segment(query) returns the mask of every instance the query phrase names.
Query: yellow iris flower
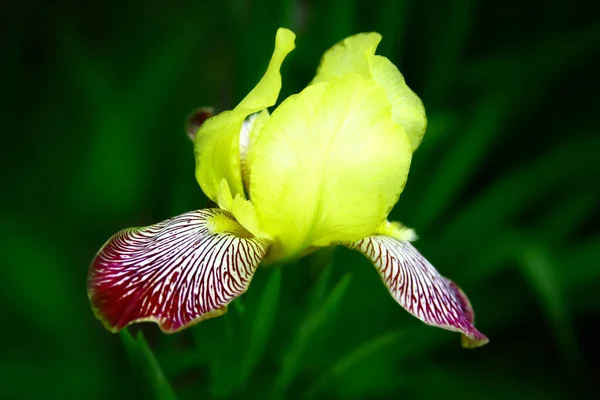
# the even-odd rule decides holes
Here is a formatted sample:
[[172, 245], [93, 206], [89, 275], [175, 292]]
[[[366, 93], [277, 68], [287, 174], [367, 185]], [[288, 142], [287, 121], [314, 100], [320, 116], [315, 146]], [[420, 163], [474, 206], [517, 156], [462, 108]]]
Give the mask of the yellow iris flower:
[[323, 246], [344, 245], [360, 251], [372, 260], [389, 291], [399, 304], [425, 323], [463, 333], [463, 346], [474, 347], [487, 343], [487, 338], [473, 327], [473, 313], [467, 297], [453, 282], [444, 277], [409, 243], [415, 236], [412, 230], [386, 219], [404, 187], [413, 153], [420, 143], [426, 128], [426, 117], [422, 102], [407, 86], [402, 75], [390, 60], [374, 53], [382, 36], [376, 33], [359, 34], [343, 40], [325, 53], [313, 81], [301, 92], [286, 99], [270, 114], [267, 109], [276, 103], [281, 86], [280, 68], [285, 58], [294, 48], [295, 35], [287, 29], [278, 29], [275, 48], [266, 72], [254, 89], [233, 109], [202, 121], [198, 129], [191, 132], [196, 158], [196, 178], [203, 191], [218, 207], [193, 211], [144, 228], [127, 229], [114, 235], [98, 253], [91, 266], [88, 282], [88, 290], [93, 309], [109, 330], [116, 331], [133, 322], [154, 321], [166, 332], [176, 331], [204, 319], [223, 314], [229, 302], [245, 292], [260, 262], [286, 261]]

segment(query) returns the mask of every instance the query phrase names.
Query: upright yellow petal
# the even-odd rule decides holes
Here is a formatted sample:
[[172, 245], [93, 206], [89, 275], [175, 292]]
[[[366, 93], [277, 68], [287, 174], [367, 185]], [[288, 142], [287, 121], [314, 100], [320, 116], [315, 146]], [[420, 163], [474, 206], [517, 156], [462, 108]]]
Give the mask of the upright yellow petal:
[[347, 73], [357, 73], [366, 78], [370, 78], [370, 69], [368, 59], [375, 54], [376, 49], [382, 38], [380, 34], [373, 32], [369, 33], [360, 33], [347, 38], [335, 45], [324, 53], [312, 84], [329, 80]]
[[196, 169], [196, 178], [204, 193], [213, 201], [217, 202], [221, 179], [226, 179], [234, 197], [237, 195], [244, 196], [244, 189], [241, 176], [240, 157], [240, 131], [244, 120], [248, 115], [267, 108], [275, 104], [281, 87], [280, 67], [284, 59], [294, 48], [295, 33], [281, 27], [277, 32], [276, 38], [275, 49], [266, 72], [258, 84], [239, 104], [235, 109], [221, 113], [205, 121], [198, 131], [195, 141]]
[[394, 122], [391, 115], [391, 107], [385, 90], [372, 81], [357, 74], [346, 74], [329, 81], [309, 86], [299, 94], [292, 96], [282, 103], [265, 123], [251, 150], [251, 198], [262, 226], [276, 242], [269, 253], [269, 259], [291, 257], [311, 246], [325, 246], [335, 242], [352, 242], [374, 233], [386, 217], [404, 187], [411, 159], [411, 147], [403, 128]]
[[392, 115], [394, 120], [403, 127], [410, 140], [413, 152], [419, 146], [426, 129], [426, 119], [424, 107], [420, 99], [406, 84], [402, 75], [395, 65], [386, 57], [374, 55], [382, 36], [377, 33], [361, 33], [347, 38], [335, 45], [325, 53], [312, 83], [323, 82], [344, 74], [355, 72], [366, 78], [371, 78], [379, 85], [385, 89], [392, 105]]

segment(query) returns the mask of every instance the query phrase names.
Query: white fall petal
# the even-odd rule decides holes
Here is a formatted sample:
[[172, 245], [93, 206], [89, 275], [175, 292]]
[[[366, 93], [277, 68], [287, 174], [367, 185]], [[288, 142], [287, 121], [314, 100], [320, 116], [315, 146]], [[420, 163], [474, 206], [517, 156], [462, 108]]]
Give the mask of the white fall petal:
[[249, 237], [228, 212], [220, 209], [205, 209], [186, 213], [147, 227], [126, 229], [113, 236], [98, 253], [91, 266], [88, 278], [88, 292], [94, 312], [110, 331], [115, 332], [134, 322], [153, 321], [165, 332], [174, 332], [205, 319], [226, 313], [227, 304], [246, 291], [256, 269], [268, 249], [268, 243], [261, 239]]

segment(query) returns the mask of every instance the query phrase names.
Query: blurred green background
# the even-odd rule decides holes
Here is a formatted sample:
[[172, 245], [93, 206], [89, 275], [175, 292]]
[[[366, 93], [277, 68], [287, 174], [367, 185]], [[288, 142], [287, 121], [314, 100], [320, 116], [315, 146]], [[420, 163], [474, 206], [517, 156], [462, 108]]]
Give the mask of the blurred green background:
[[[600, 396], [595, 368], [600, 353], [596, 339], [600, 320], [600, 235], [597, 229], [600, 171], [599, 104], [600, 2], [359, 1], [236, 1], [199, 2], [22, 2], [5, 6], [1, 26], [3, 47], [2, 219], [0, 294], [2, 312], [0, 398], [257, 398], [464, 398], [585, 398]], [[150, 224], [204, 205], [206, 200], [195, 181], [192, 146], [184, 132], [185, 117], [199, 105], [233, 108], [263, 74], [272, 50], [275, 31], [281, 25], [297, 32], [297, 48], [283, 65], [283, 97], [301, 90], [311, 79], [323, 51], [344, 37], [360, 31], [378, 31], [384, 36], [378, 52], [394, 61], [427, 106], [429, 131], [415, 155], [407, 187], [391, 216], [416, 229], [421, 239], [415, 244], [442, 273], [460, 284], [474, 304], [479, 329], [492, 339], [489, 345], [471, 352], [460, 348], [458, 335], [423, 325], [393, 302], [370, 263], [361, 255], [342, 248], [314, 254], [282, 269], [260, 269], [247, 295], [234, 303], [228, 314], [175, 335], [160, 335], [154, 326], [142, 326], [149, 348], [135, 329], [120, 336], [107, 333], [90, 312], [85, 290], [86, 269], [95, 253], [108, 237], [124, 227]]]

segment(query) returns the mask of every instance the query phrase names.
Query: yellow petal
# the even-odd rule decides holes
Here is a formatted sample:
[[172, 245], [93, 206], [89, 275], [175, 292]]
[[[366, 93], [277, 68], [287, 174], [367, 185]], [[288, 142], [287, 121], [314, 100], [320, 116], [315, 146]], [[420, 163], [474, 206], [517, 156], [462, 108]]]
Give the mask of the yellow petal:
[[270, 116], [269, 111], [266, 109], [251, 115], [244, 121], [240, 134], [240, 156], [242, 177], [246, 193], [249, 193], [250, 173], [251, 160], [248, 159], [249, 149], [255, 141], [264, 123]]
[[391, 116], [391, 107], [385, 91], [371, 80], [367, 80], [356, 74], [347, 74], [326, 82], [312, 85], [283, 102], [265, 123], [251, 151], [251, 198], [263, 228], [275, 239], [269, 258], [284, 258], [296, 255], [309, 246], [325, 246], [335, 242], [347, 242], [358, 240], [375, 232], [386, 217], [404, 187], [411, 159], [410, 143], [401, 126], [395, 123]]
[[368, 58], [374, 55], [377, 47], [382, 38], [380, 34], [373, 32], [369, 33], [360, 33], [347, 38], [330, 48], [323, 56], [315, 77], [311, 83], [316, 83], [326, 81], [347, 73], [357, 73], [366, 78], [370, 77]]
[[223, 112], [205, 121], [200, 128], [196, 136], [195, 143], [196, 167], [196, 178], [204, 193], [213, 201], [217, 202], [221, 179], [226, 179], [232, 192], [233, 196], [239, 195], [244, 196], [244, 189], [241, 175], [240, 156], [240, 132], [244, 119], [251, 114], [269, 107], [275, 104], [281, 87], [280, 67], [284, 59], [294, 48], [294, 33], [286, 29], [281, 28], [277, 31], [275, 49], [267, 70], [261, 80], [256, 86], [239, 104], [234, 110]]
[[399, 222], [385, 220], [378, 228], [375, 233], [378, 235], [382, 235], [389, 236], [401, 241], [409, 241], [411, 242], [417, 240], [417, 236], [414, 230], [405, 226]]
[[424, 107], [420, 99], [406, 84], [402, 75], [395, 65], [386, 57], [374, 55], [382, 36], [377, 33], [362, 33], [347, 38], [334, 46], [325, 53], [312, 83], [323, 82], [344, 74], [355, 72], [366, 78], [371, 78], [385, 89], [392, 105], [392, 115], [394, 120], [403, 127], [410, 140], [413, 151], [419, 146], [426, 129], [426, 119]]
[[218, 195], [218, 204], [221, 209], [228, 211], [232, 214], [240, 225], [254, 236], [260, 238], [270, 240], [271, 238], [269, 234], [263, 229], [258, 218], [253, 204], [249, 201], [238, 194], [234, 198], [231, 193], [229, 186], [226, 180], [222, 179], [220, 183]]
[[406, 84], [404, 78], [396, 66], [386, 57], [374, 55], [369, 60], [370, 69], [372, 77], [377, 83], [385, 89], [392, 104], [392, 116], [394, 120], [403, 127], [410, 140], [413, 151], [417, 149], [425, 132], [427, 123], [424, 106], [420, 99]]

